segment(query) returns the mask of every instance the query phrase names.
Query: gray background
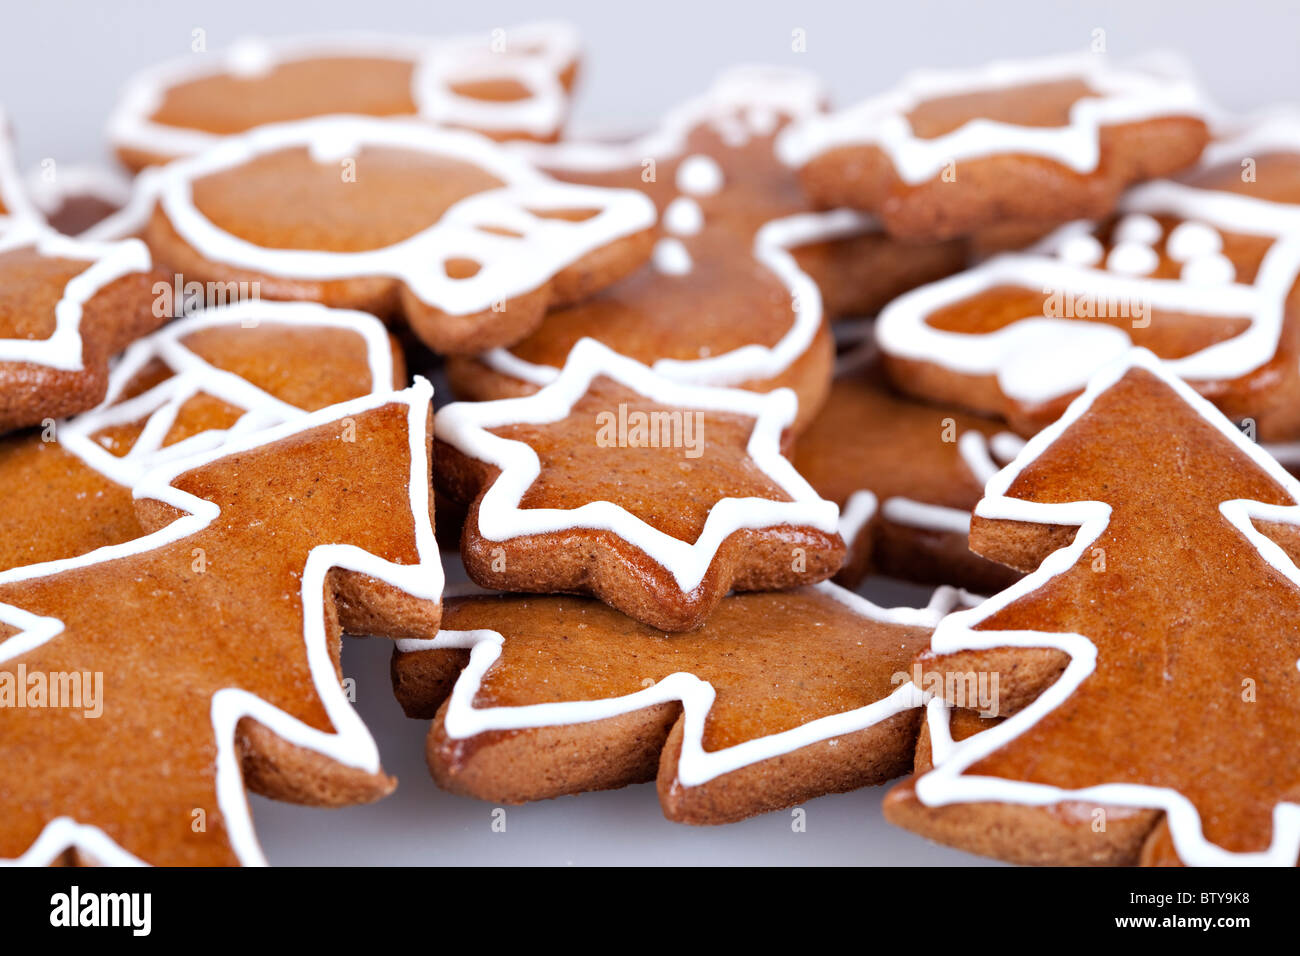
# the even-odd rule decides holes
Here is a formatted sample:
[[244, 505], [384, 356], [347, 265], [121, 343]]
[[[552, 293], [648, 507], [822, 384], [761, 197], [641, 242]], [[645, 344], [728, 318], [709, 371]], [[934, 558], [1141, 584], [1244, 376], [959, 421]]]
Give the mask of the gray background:
[[[990, 58], [1081, 49], [1097, 27], [1105, 30], [1108, 51], [1122, 58], [1160, 47], [1186, 55], [1221, 106], [1242, 111], [1292, 96], [1300, 86], [1300, 4], [1221, 2], [1063, 4], [1033, 0], [1005, 3], [811, 3], [804, 0], [754, 0], [736, 5], [695, 0], [644, 4], [563, 0], [452, 4], [411, 0], [226, 0], [219, 2], [7, 3], [0, 41], [0, 94], [17, 130], [24, 169], [49, 156], [64, 163], [102, 159], [103, 122], [124, 79], [136, 68], [188, 52], [192, 29], [203, 28], [212, 51], [241, 35], [361, 28], [428, 34], [482, 30], [546, 16], [572, 20], [581, 28], [588, 51], [576, 125], [624, 131], [646, 127], [668, 106], [703, 89], [717, 69], [740, 61], [795, 64], [820, 74], [839, 103], [882, 89], [911, 67], [973, 65]], [[377, 737], [387, 769], [402, 781], [395, 795], [377, 805], [338, 811], [311, 810], [253, 799], [254, 813], [268, 857], [274, 863], [404, 864], [453, 862], [490, 864], [703, 863], [981, 863], [884, 825], [878, 809], [884, 787], [810, 802], [805, 833], [792, 832], [790, 814], [776, 813], [724, 828], [699, 830], [664, 822], [651, 785], [508, 809], [505, 833], [492, 832], [492, 806], [440, 793], [422, 765], [425, 723], [405, 720], [388, 689], [388, 648], [382, 641], [351, 641], [345, 643], [344, 668], [358, 683], [358, 708]], [[918, 590], [878, 581], [867, 593], [879, 601], [901, 603], [918, 598]], [[791, 52], [791, 33], [806, 30], [807, 53]]]
[[[1225, 108], [1244, 109], [1292, 96], [1300, 89], [1300, 3], [1110, 0], [1084, 4], [1050, 0], [927, 2], [915, 1], [818, 3], [807, 0], [657, 0], [645, 3], [604, 0], [519, 0], [453, 3], [442, 0], [286, 0], [13, 2], [4, 3], [5, 29], [0, 32], [0, 95], [17, 128], [24, 169], [49, 156], [63, 163], [101, 158], [103, 122], [123, 81], [135, 68], [188, 53], [192, 29], [204, 28], [211, 51], [242, 35], [361, 28], [419, 33], [471, 32], [538, 18], [566, 18], [581, 27], [588, 53], [577, 122], [625, 131], [645, 126], [666, 107], [701, 90], [720, 67], [739, 62], [795, 63], [820, 74], [840, 103], [882, 89], [911, 67], [974, 65], [991, 58], [1081, 49], [1095, 28], [1105, 29], [1109, 53], [1123, 57], [1156, 48], [1176, 49], [1193, 62], [1208, 88]], [[806, 30], [807, 53], [791, 53], [791, 30]]]

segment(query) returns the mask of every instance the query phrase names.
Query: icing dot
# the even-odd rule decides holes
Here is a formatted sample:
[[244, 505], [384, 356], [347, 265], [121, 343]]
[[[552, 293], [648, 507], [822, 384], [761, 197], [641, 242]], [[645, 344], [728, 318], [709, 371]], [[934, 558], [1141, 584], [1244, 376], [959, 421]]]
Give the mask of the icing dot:
[[676, 235], [684, 235], [689, 236], [699, 233], [703, 226], [704, 220], [702, 209], [696, 201], [688, 197], [678, 197], [669, 204], [663, 215], [663, 225], [667, 231]]
[[1236, 276], [1234, 264], [1226, 257], [1216, 252], [1200, 255], [1187, 261], [1181, 269], [1180, 278], [1189, 284], [1204, 285], [1224, 285], [1232, 283]]
[[1171, 259], [1180, 262], [1188, 262], [1194, 259], [1214, 255], [1222, 251], [1222, 237], [1218, 231], [1206, 224], [1195, 222], [1182, 222], [1171, 231], [1166, 241], [1166, 252]]
[[1105, 251], [1100, 241], [1089, 233], [1070, 237], [1061, 246], [1058, 251], [1058, 256], [1064, 261], [1076, 266], [1098, 266], [1105, 257]]
[[1132, 243], [1150, 245], [1157, 243], [1163, 234], [1163, 230], [1158, 221], [1148, 215], [1142, 214], [1128, 214], [1121, 219], [1114, 230], [1113, 241], [1118, 244]]
[[666, 238], [660, 240], [655, 244], [652, 256], [653, 264], [659, 272], [670, 275], [682, 275], [690, 272], [693, 264], [690, 254], [684, 245], [678, 239]]
[[681, 192], [693, 195], [714, 195], [724, 186], [724, 174], [718, 163], [711, 157], [699, 153], [687, 157], [679, 164], [676, 175], [676, 185]]
[[1131, 276], [1149, 275], [1156, 270], [1159, 264], [1159, 255], [1148, 245], [1134, 241], [1125, 241], [1114, 247], [1107, 258], [1106, 266], [1110, 271]]

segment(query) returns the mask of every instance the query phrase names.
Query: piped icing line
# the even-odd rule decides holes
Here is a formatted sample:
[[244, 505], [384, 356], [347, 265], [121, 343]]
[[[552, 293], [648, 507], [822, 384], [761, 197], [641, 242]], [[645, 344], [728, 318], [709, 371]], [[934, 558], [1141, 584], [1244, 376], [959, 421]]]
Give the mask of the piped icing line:
[[[578, 60], [577, 31], [563, 23], [533, 23], [504, 30], [505, 52], [492, 53], [489, 35], [434, 38], [360, 32], [273, 38], [251, 37], [240, 39], [224, 52], [198, 54], [164, 63], [137, 74], [130, 80], [108, 121], [107, 134], [113, 146], [173, 157], [190, 156], [212, 147], [224, 137], [198, 129], [173, 126], [153, 120], [169, 88], [225, 73], [243, 77], [264, 75], [283, 65], [317, 58], [358, 57], [407, 61], [413, 65], [411, 95], [418, 116], [427, 122], [466, 126], [485, 131], [519, 131], [545, 136], [557, 133], [566, 115], [568, 98], [556, 75]], [[512, 79], [529, 93], [524, 99], [512, 102], [491, 102], [457, 94], [456, 85], [483, 79]]]
[[858, 537], [875, 516], [879, 509], [878, 497], [871, 490], [863, 489], [852, 493], [841, 507], [838, 528], [839, 534], [851, 551], [855, 547]]
[[[640, 691], [608, 699], [480, 708], [473, 705], [482, 683], [509, 638], [492, 629], [463, 631], [445, 630], [432, 640], [407, 639], [396, 642], [399, 654], [442, 649], [469, 649], [470, 661], [458, 677], [446, 707], [443, 725], [449, 738], [462, 739], [495, 730], [513, 730], [584, 723], [630, 713], [673, 700], [682, 704], [684, 732], [676, 779], [685, 787], [697, 786], [738, 769], [793, 752], [811, 744], [863, 730], [897, 714], [923, 705], [926, 693], [906, 681], [883, 699], [866, 706], [815, 720], [786, 731], [753, 739], [713, 752], [703, 748], [705, 726], [716, 695], [713, 685], [687, 672], [677, 672]], [[928, 608], [881, 608], [862, 597], [827, 581], [811, 587], [868, 620], [933, 628], [947, 611], [966, 600], [964, 593], [947, 587], [937, 590]]]
[[[484, 311], [502, 299], [530, 292], [591, 251], [652, 226], [657, 216], [652, 202], [640, 192], [559, 183], [536, 170], [520, 157], [473, 133], [431, 128], [416, 121], [334, 116], [263, 127], [225, 140], [200, 155], [168, 164], [159, 174], [159, 203], [177, 234], [206, 259], [264, 274], [311, 280], [331, 280], [383, 275], [401, 281], [421, 301], [454, 316]], [[413, 236], [383, 248], [354, 252], [262, 248], [217, 226], [194, 205], [192, 189], [194, 180], [238, 167], [267, 154], [304, 147], [322, 162], [353, 155], [367, 147], [407, 150], [472, 163], [506, 184], [458, 200], [433, 224]], [[470, 256], [482, 266], [472, 278], [452, 279], [446, 274], [446, 261]], [[596, 210], [594, 215], [578, 223], [535, 214], [574, 208]]]
[[[489, 37], [464, 37], [436, 41], [420, 60], [412, 79], [413, 93], [420, 115], [438, 123], [500, 133], [523, 132], [542, 138], [558, 134], [567, 116], [569, 97], [559, 75], [577, 63], [580, 50], [577, 30], [569, 24], [554, 21], [530, 23], [503, 30], [504, 49], [498, 53], [491, 52]], [[468, 81], [502, 79], [514, 80], [528, 92], [523, 99], [494, 102], [458, 94], [455, 87]]]
[[[881, 516], [890, 523], [931, 531], [969, 535], [971, 516], [970, 511], [921, 501], [903, 496], [893, 496], [882, 502]], [[984, 486], [999, 467], [995, 460], [1011, 461], [1023, 446], [1023, 439], [1009, 432], [999, 432], [987, 437], [981, 432], [972, 430], [959, 434], [957, 442], [959, 454], [968, 471], [979, 485]]]
[[1229, 135], [1211, 142], [1204, 150], [1197, 167], [1207, 169], [1224, 164], [1238, 165], [1245, 158], [1257, 158], [1270, 153], [1300, 153], [1300, 112], [1293, 107], [1265, 110], [1249, 118]]
[[[1098, 374], [1059, 420], [1029, 440], [1015, 460], [991, 478], [974, 513], [986, 519], [1079, 526], [1073, 542], [1048, 556], [1033, 573], [973, 609], [951, 614], [938, 624], [930, 641], [934, 655], [1000, 647], [1051, 647], [1065, 652], [1071, 659], [1062, 675], [1031, 704], [1002, 722], [961, 741], [946, 743], [936, 755], [936, 767], [916, 780], [916, 797], [929, 806], [988, 801], [1038, 806], [1070, 801], [1163, 809], [1179, 858], [1191, 865], [1293, 865], [1300, 852], [1300, 804], [1280, 802], [1273, 811], [1273, 842], [1267, 851], [1240, 853], [1227, 851], [1205, 839], [1197, 810], [1185, 796], [1169, 788], [1135, 784], [1109, 783], [1073, 790], [1054, 786], [964, 773], [968, 768], [1011, 741], [1065, 701], [1096, 667], [1097, 646], [1083, 634], [1033, 631], [976, 630], [979, 624], [1073, 568], [1110, 522], [1111, 506], [1101, 501], [1042, 503], [1008, 497], [1007, 491], [1027, 466], [1038, 458], [1109, 389], [1131, 369], [1141, 368], [1156, 376], [1299, 503], [1300, 483], [1150, 352], [1136, 348]], [[1222, 502], [1218, 510], [1273, 567], [1295, 587], [1300, 587], [1300, 571], [1278, 545], [1255, 529], [1252, 520], [1300, 525], [1300, 505], [1279, 506], [1239, 499]], [[932, 729], [939, 715], [932, 711]]]
[[[401, 392], [379, 392], [310, 413], [277, 427], [234, 439], [217, 449], [163, 465], [148, 473], [134, 489], [134, 497], [162, 501], [183, 513], [169, 525], [143, 537], [63, 561], [14, 569], [0, 574], [0, 586], [150, 551], [200, 532], [220, 517], [221, 507], [170, 485], [180, 475], [225, 457], [268, 445], [303, 432], [392, 404], [406, 405], [410, 458], [409, 490], [418, 562], [397, 565], [351, 545], [318, 545], [309, 552], [302, 574], [303, 637], [314, 685], [334, 732], [316, 730], [264, 700], [238, 688], [225, 688], [212, 696], [211, 715], [217, 750], [217, 797], [231, 845], [241, 864], [265, 866], [265, 859], [254, 832], [235, 743], [235, 728], [242, 717], [250, 717], [290, 744], [313, 751], [345, 765], [373, 773], [380, 769], [379, 753], [371, 735], [347, 699], [336, 674], [328, 651], [323, 602], [329, 570], [342, 567], [381, 580], [419, 599], [440, 600], [444, 575], [432, 527], [426, 434], [432, 386], [419, 377], [412, 386]], [[137, 865], [140, 861], [117, 845], [100, 829], [70, 822], [66, 817], [51, 821], [31, 848], [14, 862], [25, 865], [48, 864], [58, 852], [76, 846], [108, 865]], [[0, 619], [20, 631], [0, 644], [0, 662], [11, 660], [55, 638], [64, 628], [58, 619], [33, 615], [15, 606], [0, 604]]]
[[[131, 345], [112, 369], [105, 399], [98, 407], [59, 424], [57, 434], [60, 445], [109, 480], [131, 488], [151, 470], [166, 462], [217, 449], [239, 436], [304, 418], [308, 412], [275, 397], [235, 374], [211, 365], [188, 348], [182, 340], [199, 331], [255, 323], [260, 326], [342, 329], [356, 333], [362, 340], [371, 377], [370, 392], [387, 392], [393, 388], [394, 371], [389, 336], [381, 321], [365, 312], [332, 309], [311, 302], [243, 301], [208, 310], [173, 323]], [[245, 411], [229, 429], [209, 429], [164, 447], [163, 443], [184, 403], [202, 392]], [[148, 420], [130, 450], [123, 457], [111, 453], [93, 437], [106, 428], [143, 420]], [[162, 360], [174, 374], [149, 390], [121, 402], [120, 397], [132, 379], [155, 359]]]
[[86, 268], [67, 282], [55, 309], [55, 330], [46, 339], [22, 339], [0, 338], [0, 362], [26, 362], [66, 371], [77, 371], [84, 368], [83, 344], [80, 329], [85, 304], [106, 287], [126, 275], [150, 271], [152, 259], [146, 246], [139, 239], [112, 243], [93, 243], [61, 236], [35, 220], [20, 220], [0, 236], [0, 253], [31, 246], [42, 256], [86, 261]]
[[[1096, 170], [1100, 160], [1100, 131], [1104, 127], [1176, 114], [1204, 118], [1211, 110], [1194, 84], [1188, 80], [1114, 66], [1102, 55], [1082, 53], [1015, 61], [998, 61], [977, 69], [917, 72], [905, 77], [897, 89], [837, 113], [809, 119], [783, 132], [777, 140], [777, 154], [787, 165], [798, 167], [837, 147], [871, 145], [883, 150], [904, 183], [915, 185], [937, 177], [948, 164], [1003, 154], [1029, 155], [1049, 159], [1083, 174]], [[906, 116], [921, 104], [938, 98], [1074, 78], [1084, 81], [1095, 95], [1084, 97], [1070, 106], [1068, 126], [1032, 127], [977, 118], [944, 135], [928, 139], [916, 137]]]
[[[820, 497], [780, 452], [781, 433], [793, 422], [798, 407], [795, 393], [785, 388], [761, 394], [738, 390], [681, 384], [662, 377], [643, 364], [617, 354], [594, 339], [583, 338], [574, 346], [558, 379], [530, 396], [475, 403], [453, 403], [438, 411], [435, 421], [435, 436], [470, 457], [500, 468], [500, 473], [480, 499], [479, 532], [490, 542], [577, 528], [608, 531], [627, 541], [669, 571], [684, 594], [700, 585], [720, 545], [735, 531], [788, 525], [813, 527], [828, 533], [837, 532], [838, 507]], [[529, 444], [496, 436], [488, 430], [514, 424], [549, 424], [565, 419], [599, 376], [605, 376], [658, 404], [686, 409], [721, 411], [755, 419], [746, 451], [757, 467], [793, 500], [781, 501], [756, 497], [719, 499], [712, 507], [697, 541], [690, 543], [664, 533], [610, 501], [592, 501], [574, 509], [520, 508], [522, 498], [541, 472], [540, 458]]]
[[968, 536], [970, 528], [971, 514], [964, 510], [920, 501], [902, 496], [893, 496], [883, 501], [880, 512], [883, 519], [893, 524], [924, 530]]
[[1028, 252], [997, 256], [968, 271], [903, 294], [885, 307], [876, 325], [880, 349], [894, 357], [933, 363], [966, 375], [994, 375], [1004, 395], [1027, 402], [1044, 402], [1081, 389], [1095, 372], [1123, 355], [1133, 344], [1128, 332], [1116, 326], [1077, 318], [1027, 316], [986, 335], [938, 330], [925, 320], [938, 310], [1001, 285], [1015, 285], [1086, 298], [1092, 302], [1166, 309], [1213, 317], [1245, 317], [1251, 324], [1240, 334], [1167, 363], [1175, 373], [1191, 381], [1227, 379], [1249, 374], [1270, 360], [1276, 352], [1284, 320], [1286, 296], [1300, 274], [1300, 208], [1161, 180], [1132, 189], [1120, 202], [1121, 214], [1165, 214], [1228, 231], [1274, 238], [1251, 285], [1233, 281], [1215, 284], [1123, 275], [1075, 264], [1059, 254], [1096, 227], [1081, 221], [1061, 227]]

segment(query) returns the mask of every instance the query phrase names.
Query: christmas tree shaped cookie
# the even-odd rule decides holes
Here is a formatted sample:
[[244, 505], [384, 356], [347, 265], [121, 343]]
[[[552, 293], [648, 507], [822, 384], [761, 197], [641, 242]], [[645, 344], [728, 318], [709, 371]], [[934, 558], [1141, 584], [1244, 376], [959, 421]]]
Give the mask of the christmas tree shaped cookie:
[[[938, 841], [1014, 861], [1057, 864], [1159, 862], [1176, 858], [1190, 864], [1295, 863], [1300, 847], [1300, 752], [1294, 745], [1300, 715], [1300, 484], [1148, 352], [1138, 351], [1098, 376], [1060, 421], [1032, 439], [1019, 457], [990, 481], [971, 528], [973, 549], [1032, 574], [977, 608], [945, 619], [918, 664], [936, 698], [928, 725], [934, 767], [889, 796], [887, 818]], [[972, 735], [969, 715], [950, 733], [946, 707], [971, 708], [965, 694], [973, 679], [998, 687], [996, 717]]]
[[727, 592], [778, 590], [827, 579], [839, 569], [845, 555], [834, 504], [819, 497], [781, 453], [782, 437], [794, 420], [796, 400], [788, 388], [766, 393], [678, 384], [589, 338], [574, 347], [558, 380], [530, 396], [486, 402], [457, 402], [438, 411], [435, 478], [449, 498], [469, 506], [460, 549], [470, 577], [481, 586], [519, 592], [590, 594], [649, 626], [677, 632], [699, 627]]

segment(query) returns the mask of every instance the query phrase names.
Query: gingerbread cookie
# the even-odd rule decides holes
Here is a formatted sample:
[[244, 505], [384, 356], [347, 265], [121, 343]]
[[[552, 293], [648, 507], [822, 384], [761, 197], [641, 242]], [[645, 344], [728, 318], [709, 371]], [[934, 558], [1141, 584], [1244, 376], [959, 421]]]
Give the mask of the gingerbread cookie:
[[148, 249], [137, 240], [106, 244], [82, 242], [56, 235], [35, 222], [19, 220], [0, 236], [0, 433], [89, 409], [103, 398], [107, 384], [109, 359], [131, 342], [161, 325], [167, 316], [155, 308], [154, 281], [161, 276], [153, 270]]
[[[1149, 352], [1139, 350], [1098, 376], [1060, 420], [1031, 440], [1019, 458], [990, 481], [972, 526], [972, 546], [987, 556], [1034, 573], [982, 605], [942, 621], [918, 666], [926, 683], [944, 687], [930, 727], [934, 767], [887, 800], [886, 817], [935, 840], [1014, 861], [1040, 863], [1127, 863], [1165, 861], [1170, 850], [1189, 864], [1266, 863], [1294, 865], [1300, 852], [1300, 763], [1291, 744], [1300, 698], [1300, 567], [1300, 484]], [[946, 706], [969, 707], [963, 689], [996, 677], [999, 722], [959, 740], [946, 730]]]
[[401, 357], [380, 321], [364, 313], [335, 311], [309, 303], [247, 302], [209, 310], [176, 322], [130, 346], [114, 367], [102, 405], [70, 420], [0, 436], [0, 485], [9, 491], [0, 498], [0, 572], [23, 565], [62, 560], [135, 539], [144, 533], [135, 514], [131, 490], [150, 470], [178, 458], [213, 450], [258, 430], [300, 419], [324, 406], [399, 387], [405, 380]]
[[810, 197], [826, 206], [844, 206], [876, 214], [892, 236], [930, 240], [969, 235], [993, 226], [1047, 225], [1108, 214], [1123, 189], [1139, 181], [1172, 174], [1194, 162], [1208, 141], [1207, 106], [1193, 83], [1185, 79], [1111, 65], [1104, 55], [1086, 54], [990, 64], [980, 69], [922, 72], [908, 77], [898, 89], [827, 117], [812, 117], [783, 134], [776, 147], [783, 160], [797, 169]]
[[797, 441], [790, 457], [795, 467], [820, 495], [841, 507], [840, 533], [848, 548], [848, 558], [835, 580], [854, 588], [870, 572], [923, 582], [955, 584], [979, 592], [995, 591], [1011, 583], [1018, 575], [969, 551], [968, 540], [971, 510], [981, 496], [985, 482], [1020, 450], [1021, 440], [992, 421], [950, 408], [920, 404], [889, 389], [870, 342], [843, 364], [825, 406]]
[[536, 23], [491, 31], [490, 35], [436, 39], [394, 35], [356, 34], [243, 39], [222, 54], [199, 52], [138, 74], [129, 84], [109, 121], [108, 137], [123, 162], [134, 170], [203, 152], [225, 137], [265, 125], [333, 114], [419, 118], [428, 123], [473, 130], [498, 139], [520, 138], [555, 139], [564, 121], [578, 62], [577, 32], [563, 23]]
[[154, 470], [135, 488], [141, 522], [152, 534], [74, 560], [0, 573], [0, 693], [11, 695], [0, 712], [0, 751], [7, 766], [25, 768], [6, 777], [0, 856], [37, 864], [59, 859], [98, 863], [219, 864], [262, 862], [243, 788], [315, 806], [373, 801], [391, 791], [394, 782], [380, 768], [378, 750], [339, 686], [340, 630], [404, 637], [429, 636], [438, 627], [441, 575], [430, 513], [428, 439], [430, 388], [423, 380], [403, 393], [382, 393], [339, 404]]
[[[119, 213], [130, 202], [132, 195], [132, 182], [118, 172], [94, 165], [57, 164], [51, 159], [28, 173], [25, 183], [26, 190], [42, 221], [56, 232], [68, 236], [86, 238], [89, 230]], [[129, 234], [95, 237], [101, 239], [128, 239]]]
[[201, 155], [166, 166], [158, 175], [159, 202], [147, 229], [147, 240], [160, 258], [194, 281], [255, 282], [264, 298], [309, 300], [386, 315], [400, 313], [423, 341], [439, 352], [476, 351], [512, 342], [534, 330], [549, 307], [583, 299], [637, 267], [648, 254], [654, 206], [640, 193], [558, 183], [481, 137], [405, 121], [347, 117], [329, 117], [258, 129], [227, 140]]
[[679, 382], [767, 390], [788, 385], [800, 396], [800, 429], [826, 397], [832, 349], [823, 321], [826, 316], [871, 314], [903, 290], [962, 268], [966, 253], [958, 242], [903, 247], [884, 236], [872, 218], [847, 211], [815, 212], [801, 193], [795, 178], [772, 154], [773, 137], [789, 121], [819, 113], [825, 100], [820, 84], [808, 74], [792, 70], [750, 67], [724, 72], [707, 93], [672, 110], [654, 133], [622, 144], [572, 142], [527, 148], [526, 154], [548, 172], [569, 182], [639, 189], [656, 202], [662, 234], [651, 263], [586, 302], [550, 313], [537, 331], [516, 345], [449, 362], [450, 383], [459, 398], [482, 400], [526, 394], [554, 380], [574, 343], [589, 336]]
[[492, 596], [449, 599], [437, 639], [399, 641], [393, 660], [394, 689], [408, 716], [433, 720], [426, 753], [434, 778], [444, 789], [496, 802], [517, 803], [656, 780], [664, 816], [681, 823], [721, 824], [889, 779], [908, 769], [917, 735], [919, 691], [904, 678], [913, 653], [926, 646], [929, 630], [958, 597], [946, 590], [926, 609], [883, 609], [827, 582], [793, 591], [728, 596], [698, 632], [665, 635], [589, 599], [557, 596]]
[[912, 394], [1001, 416], [1026, 435], [1055, 419], [1092, 374], [1134, 344], [1149, 348], [1235, 420], [1249, 419], [1257, 436], [1270, 441], [1300, 438], [1300, 300], [1294, 291], [1300, 271], [1300, 124], [1264, 130], [1208, 150], [1205, 164], [1178, 182], [1163, 181], [1138, 187], [1123, 198], [1118, 217], [1096, 226], [1078, 222], [1061, 228], [1030, 253], [998, 257], [969, 272], [905, 294], [883, 310], [877, 335], [893, 382]]
[[669, 632], [699, 627], [729, 590], [773, 590], [823, 580], [836, 572], [845, 557], [834, 504], [820, 499], [781, 454], [781, 435], [794, 419], [796, 399], [788, 389], [764, 394], [677, 384], [587, 338], [574, 348], [559, 378], [532, 396], [479, 403], [455, 403], [440, 410], [436, 419], [436, 480], [451, 499], [470, 503], [460, 551], [470, 577], [481, 586], [511, 591], [589, 593], [638, 620]]

